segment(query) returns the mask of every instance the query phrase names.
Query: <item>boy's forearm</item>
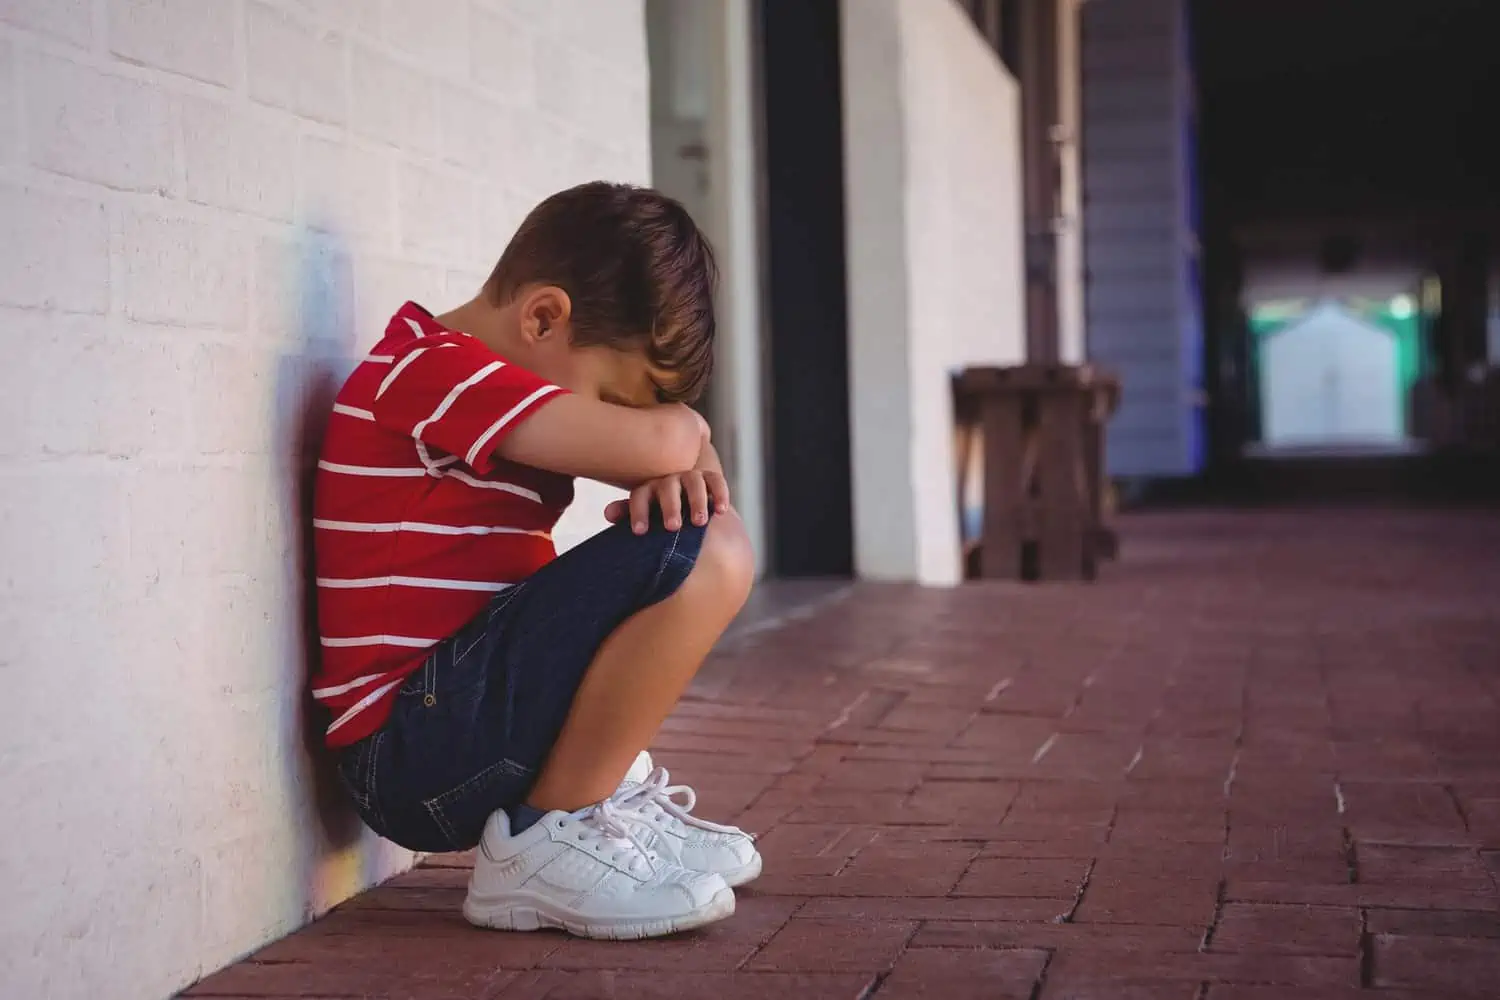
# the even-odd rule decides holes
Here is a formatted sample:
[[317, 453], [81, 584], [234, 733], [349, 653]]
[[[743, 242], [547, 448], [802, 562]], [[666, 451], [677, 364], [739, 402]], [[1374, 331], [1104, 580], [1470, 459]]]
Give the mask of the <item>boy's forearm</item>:
[[697, 458], [691, 466], [651, 474], [626, 477], [618, 476], [600, 480], [611, 486], [629, 491], [646, 483], [664, 476], [694, 470], [723, 472], [718, 457], [711, 443], [711, 432], [707, 423], [696, 411], [690, 411], [696, 419], [699, 432], [699, 441], [697, 449]]
[[593, 479], [629, 488], [643, 482], [691, 469], [708, 438], [707, 425], [697, 413], [679, 404], [641, 409], [626, 407], [572, 395], [564, 395], [549, 403], [508, 434], [495, 449], [499, 456], [507, 460], [561, 474]]
[[721, 461], [711, 440], [705, 439], [697, 462], [694, 467], [697, 471], [710, 471], [723, 474], [723, 469]]

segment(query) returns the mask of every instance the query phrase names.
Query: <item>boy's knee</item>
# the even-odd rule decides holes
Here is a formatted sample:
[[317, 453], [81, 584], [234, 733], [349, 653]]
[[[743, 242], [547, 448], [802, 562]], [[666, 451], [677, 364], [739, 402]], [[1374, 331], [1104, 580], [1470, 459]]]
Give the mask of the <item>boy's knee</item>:
[[754, 551], [744, 525], [736, 513], [715, 514], [706, 528], [698, 558], [688, 579], [712, 589], [717, 599], [734, 602], [737, 607], [746, 600], [753, 585], [755, 570]]

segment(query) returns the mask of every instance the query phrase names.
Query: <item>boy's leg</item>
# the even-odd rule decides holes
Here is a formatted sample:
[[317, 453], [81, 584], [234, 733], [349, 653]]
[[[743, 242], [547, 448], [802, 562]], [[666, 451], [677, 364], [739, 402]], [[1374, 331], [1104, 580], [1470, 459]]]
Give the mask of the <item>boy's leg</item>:
[[600, 646], [575, 694], [565, 722], [527, 798], [527, 804], [539, 810], [574, 810], [608, 797], [616, 790], [639, 751], [646, 748], [713, 646], [744, 604], [753, 583], [754, 557], [742, 522], [733, 513], [715, 516], [705, 530], [697, 561], [673, 595], [636, 613], [613, 631]]
[[743, 832], [715, 827], [717, 835], [730, 841], [704, 851], [701, 835], [691, 841], [698, 867], [686, 867], [686, 828], [672, 833], [673, 817], [663, 815], [664, 773], [642, 786], [621, 782], [748, 593], [753, 567], [739, 518], [721, 515], [704, 526], [637, 536], [619, 526], [569, 553], [532, 579], [511, 606], [512, 642], [498, 628], [494, 650], [483, 655], [505, 695], [505, 710], [492, 713], [512, 759], [537, 775], [524, 806], [489, 796], [490, 808], [464, 907], [465, 918], [479, 926], [516, 930], [553, 926], [591, 937], [646, 937], [702, 926], [733, 914], [735, 898], [729, 883], [758, 875], [761, 861]]
[[369, 779], [364, 790], [383, 833], [416, 850], [461, 850], [475, 845], [489, 816], [529, 800], [534, 806], [580, 808], [614, 794], [638, 751], [644, 750], [711, 647], [747, 597], [753, 571], [752, 552], [737, 516], [715, 515], [708, 526], [665, 531], [658, 515], [653, 530], [641, 537], [618, 525], [579, 545], [495, 601], [487, 611], [436, 650], [401, 692], [389, 723], [369, 741], [354, 771]]

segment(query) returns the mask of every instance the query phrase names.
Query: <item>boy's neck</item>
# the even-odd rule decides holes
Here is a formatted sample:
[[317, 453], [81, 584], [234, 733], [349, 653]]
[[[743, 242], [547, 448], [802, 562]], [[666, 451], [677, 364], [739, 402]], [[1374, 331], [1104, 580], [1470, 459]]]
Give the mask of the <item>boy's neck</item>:
[[434, 319], [444, 327], [473, 336], [498, 354], [509, 356], [519, 331], [512, 309], [491, 305], [482, 295]]

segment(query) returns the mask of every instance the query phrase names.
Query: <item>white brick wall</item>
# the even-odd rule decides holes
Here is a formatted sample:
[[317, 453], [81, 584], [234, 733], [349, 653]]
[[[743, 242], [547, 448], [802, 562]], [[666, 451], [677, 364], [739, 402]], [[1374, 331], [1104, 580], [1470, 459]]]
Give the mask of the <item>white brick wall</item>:
[[[410, 860], [315, 804], [321, 776], [303, 747], [301, 509], [308, 432], [337, 381], [406, 297], [443, 310], [474, 293], [524, 211], [551, 191], [592, 176], [644, 182], [650, 170], [642, 0], [3, 0], [0, 6], [0, 308], [0, 536], [0, 672], [0, 798], [25, 814], [0, 850], [0, 960], [5, 996], [159, 998], [276, 936]], [[601, 492], [586, 489], [561, 534], [565, 545], [597, 527]]]

